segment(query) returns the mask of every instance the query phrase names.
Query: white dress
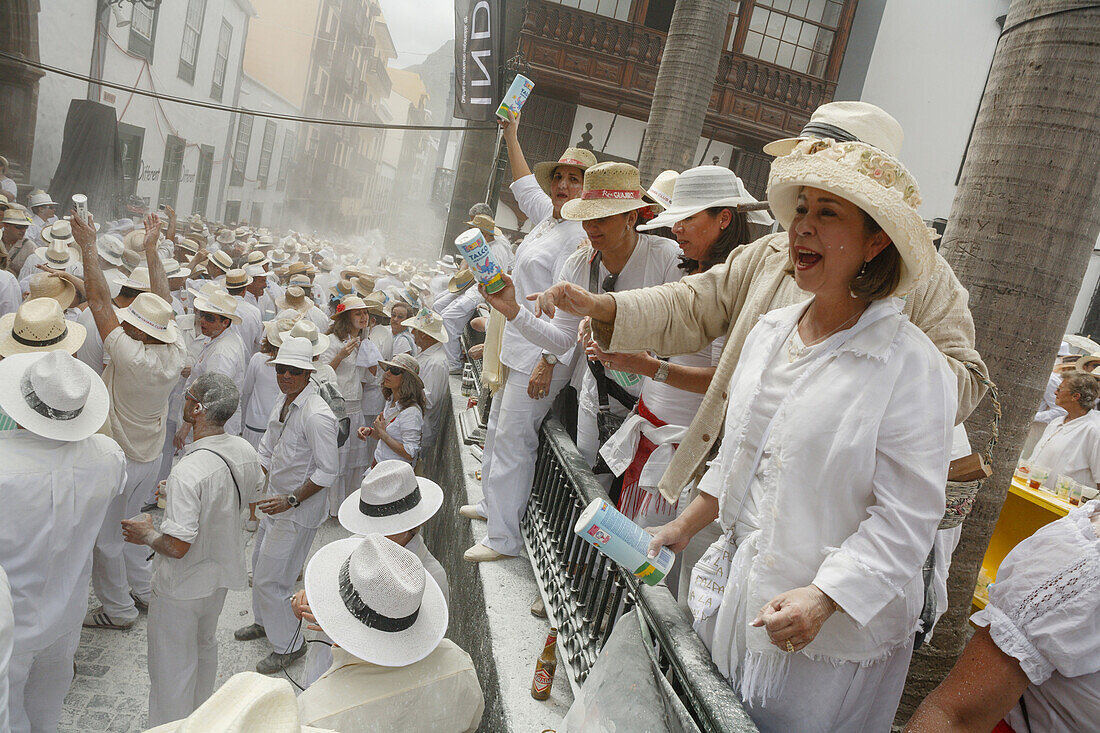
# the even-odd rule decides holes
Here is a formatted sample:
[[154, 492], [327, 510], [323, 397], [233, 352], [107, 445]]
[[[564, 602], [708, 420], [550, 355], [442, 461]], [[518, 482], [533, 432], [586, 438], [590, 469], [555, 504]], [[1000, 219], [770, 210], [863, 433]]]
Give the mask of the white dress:
[[[329, 511], [332, 516], [336, 516], [340, 505], [349, 493], [359, 488], [363, 474], [367, 466], [366, 462], [358, 463], [365, 458], [357, 449], [362, 442], [356, 436], [359, 428], [364, 426], [363, 415], [359, 409], [362, 393], [362, 374], [364, 370], [357, 365], [357, 353], [353, 353], [342, 360], [336, 369], [337, 386], [345, 402], [346, 414], [350, 421], [350, 430], [349, 437], [339, 449], [340, 465], [340, 473], [329, 492]], [[331, 335], [328, 349], [321, 356], [321, 362], [329, 365], [346, 343]]]
[[[794, 326], [803, 305], [768, 313], [750, 336], [731, 384], [723, 448], [700, 483], [700, 490], [719, 499], [724, 534], [693, 568], [690, 604], [697, 630], [761, 731], [888, 731], [905, 681], [923, 589], [919, 568], [931, 545], [943, 508], [943, 493], [955, 395], [939, 354], [899, 313], [900, 304], [879, 301], [855, 325], [810, 348], [803, 347]], [[804, 651], [787, 655], [770, 644], [765, 631], [749, 625], [764, 604], [778, 593], [814, 582], [842, 604]], [[922, 437], [900, 422], [916, 397], [928, 408]], [[878, 382], [870, 395], [860, 397], [862, 384]], [[878, 546], [890, 546], [889, 557], [875, 556]], [[851, 436], [829, 445], [831, 434]]]
[[1100, 716], [1100, 606], [1100, 540], [1090, 519], [1100, 512], [1100, 501], [1093, 500], [1042, 528], [1014, 548], [1001, 563], [986, 607], [972, 616], [971, 621], [978, 626], [988, 626], [992, 640], [1005, 653], [1018, 660], [1030, 683], [1022, 696], [1027, 712], [1027, 725], [1019, 704], [1004, 719], [1014, 730], [1038, 733], [1071, 733], [1096, 729]]

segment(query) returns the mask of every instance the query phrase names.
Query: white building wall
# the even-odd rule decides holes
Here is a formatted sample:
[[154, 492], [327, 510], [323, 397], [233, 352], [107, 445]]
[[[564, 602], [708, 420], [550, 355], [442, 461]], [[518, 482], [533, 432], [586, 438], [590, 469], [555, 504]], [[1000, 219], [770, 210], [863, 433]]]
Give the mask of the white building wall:
[[[262, 207], [261, 226], [280, 228], [284, 226], [286, 191], [290, 181], [280, 189], [279, 182], [282, 175], [283, 151], [288, 138], [297, 145], [299, 123], [256, 116], [252, 120], [251, 137], [245, 169], [245, 181], [243, 186], [227, 186], [225, 199], [239, 201], [242, 218], [256, 227], [256, 218], [253, 213], [256, 203]], [[240, 106], [261, 112], [297, 115], [299, 111], [289, 102], [261, 83], [244, 74], [241, 84]], [[260, 186], [259, 174], [265, 130], [269, 122], [274, 126], [274, 139], [266, 185]], [[287, 163], [292, 165], [293, 155]]]
[[[105, 80], [179, 97], [217, 103], [211, 95], [215, 59], [223, 17], [233, 29], [220, 104], [234, 105], [241, 80], [240, 62], [251, 6], [244, 0], [206, 0], [193, 83], [179, 77], [179, 67], [187, 0], [161, 3], [157, 17], [151, 62], [129, 52], [130, 26], [119, 26], [115, 14], [110, 15], [103, 74]], [[214, 160], [205, 214], [212, 219], [221, 210], [223, 170], [230, 163], [226, 147], [234, 116], [230, 113], [174, 103], [103, 87], [100, 102], [115, 107], [118, 121], [144, 130], [137, 192], [153, 209], [158, 205], [167, 136], [172, 133], [186, 141], [175, 208], [180, 217], [192, 214], [200, 144], [214, 147]], [[94, 36], [96, 2], [54, 2], [43, 2], [39, 18], [40, 38], [65, 41], [41, 43], [41, 61], [84, 73], [88, 72]], [[64, 123], [71, 98], [86, 98], [88, 84], [48, 74], [41, 80], [31, 181], [35, 185], [47, 185], [60, 160]], [[131, 18], [131, 5], [123, 5], [121, 18]]]
[[948, 218], [955, 191], [955, 182], [984, 87], [1000, 30], [995, 18], [1006, 13], [1010, 0], [887, 0], [860, 99], [876, 104], [892, 114], [901, 124], [906, 135], [900, 157], [919, 182], [923, 200], [921, 214], [925, 219]]

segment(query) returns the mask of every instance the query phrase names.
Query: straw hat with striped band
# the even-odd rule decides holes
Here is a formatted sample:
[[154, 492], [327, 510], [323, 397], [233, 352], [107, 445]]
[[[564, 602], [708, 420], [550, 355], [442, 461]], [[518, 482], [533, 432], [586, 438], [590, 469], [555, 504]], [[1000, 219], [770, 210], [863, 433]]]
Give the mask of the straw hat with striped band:
[[244, 269], [232, 269], [226, 272], [224, 284], [227, 290], [234, 289], [243, 288], [252, 283], [253, 279]]
[[644, 193], [640, 186], [638, 169], [628, 163], [608, 162], [592, 166], [585, 172], [583, 191], [579, 198], [570, 200], [562, 206], [561, 215], [566, 220], [581, 221], [606, 217], [624, 213], [646, 207], [650, 204], [643, 199]]
[[[47, 246], [41, 247], [35, 249], [35, 254], [44, 260], [47, 265], [57, 268], [63, 268], [72, 263], [80, 261], [76, 248], [69, 245], [65, 240], [56, 239], [49, 242]], [[67, 242], [73, 242], [71, 235]]]
[[[720, 166], [706, 165], [689, 169], [680, 174], [674, 183], [671, 204], [653, 219], [637, 227], [641, 231], [673, 226], [677, 223], [707, 209], [719, 207], [735, 208], [740, 205], [755, 205], [760, 204], [747, 190], [741, 180], [732, 170]], [[745, 214], [750, 222], [768, 226], [773, 219], [764, 211], [749, 211]]]
[[802, 141], [808, 139], [831, 139], [837, 142], [862, 142], [895, 157], [900, 153], [904, 137], [902, 128], [897, 120], [880, 108], [870, 103], [858, 101], [837, 101], [821, 105], [814, 111], [798, 137], [780, 139], [763, 146], [763, 153], [778, 157], [788, 154]]
[[227, 252], [220, 250], [210, 255], [209, 260], [209, 265], [212, 265], [226, 272], [234, 268], [234, 264], [233, 257]]
[[97, 252], [99, 257], [106, 262], [116, 267], [121, 267], [123, 263], [123, 255], [125, 251], [125, 246], [121, 238], [113, 234], [108, 233], [102, 235], [97, 238]]
[[208, 296], [199, 296], [194, 299], [194, 310], [198, 313], [210, 313], [226, 317], [234, 324], [241, 323], [241, 316], [236, 312], [238, 299], [219, 289]]
[[174, 320], [174, 311], [171, 305], [159, 296], [150, 292], [145, 292], [138, 295], [132, 303], [126, 308], [116, 308], [116, 315], [120, 321], [128, 323], [161, 342], [167, 344], [175, 343], [179, 336], [179, 330]]
[[447, 287], [448, 291], [452, 293], [457, 293], [465, 291], [469, 287], [474, 284], [475, 280], [472, 270], [466, 269], [458, 272], [450, 278]]
[[348, 296], [356, 293], [356, 288], [353, 282], [348, 279], [341, 279], [334, 285], [328, 289], [329, 294], [338, 299], [342, 299]]
[[106, 386], [93, 369], [60, 349], [36, 353], [16, 353], [0, 362], [0, 408], [20, 426], [32, 433], [50, 439], [69, 442], [86, 439], [102, 427], [107, 416], [109, 399]]
[[67, 321], [60, 303], [51, 296], [26, 300], [14, 313], [9, 313], [0, 318], [0, 357], [8, 357], [14, 354], [59, 350], [74, 354], [84, 342], [87, 330], [80, 323]]
[[568, 148], [557, 161], [546, 161], [536, 164], [533, 171], [536, 180], [542, 189], [549, 195], [550, 191], [550, 183], [555, 169], [561, 166], [569, 166], [578, 168], [583, 171], [597, 164], [597, 160], [592, 152], [583, 148]]
[[21, 205], [14, 203], [9, 203], [4, 212], [2, 219], [0, 223], [21, 227], [29, 227], [33, 221], [28, 211]]
[[244, 263], [247, 266], [258, 266], [266, 268], [270, 263], [270, 261], [264, 252], [258, 250], [248, 253]]
[[161, 260], [166, 274], [169, 279], [190, 277], [191, 271], [184, 267], [174, 259], [169, 258]]
[[313, 287], [313, 283], [309, 276], [303, 273], [291, 274], [287, 282], [288, 287], [299, 287], [304, 291], [308, 291]]
[[28, 283], [28, 300], [39, 298], [52, 298], [58, 302], [63, 309], [70, 307], [75, 299], [76, 295], [76, 287], [65, 278], [56, 276], [49, 273], [40, 272], [32, 275]]

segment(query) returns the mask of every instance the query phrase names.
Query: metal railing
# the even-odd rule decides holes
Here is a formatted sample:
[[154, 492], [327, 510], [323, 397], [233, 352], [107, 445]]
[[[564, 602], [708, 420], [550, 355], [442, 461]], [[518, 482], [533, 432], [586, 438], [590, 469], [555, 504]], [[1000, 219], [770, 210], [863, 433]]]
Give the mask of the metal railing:
[[729, 685], [711, 661], [709, 653], [666, 587], [648, 587], [575, 535], [573, 528], [581, 512], [594, 499], [610, 500], [559, 421], [551, 416], [543, 422], [532, 491], [522, 526], [535, 573], [547, 597], [548, 608], [558, 623], [558, 652], [577, 684], [583, 683], [622, 613], [637, 605], [656, 678], [667, 693], [666, 707], [685, 731], [756, 731]]

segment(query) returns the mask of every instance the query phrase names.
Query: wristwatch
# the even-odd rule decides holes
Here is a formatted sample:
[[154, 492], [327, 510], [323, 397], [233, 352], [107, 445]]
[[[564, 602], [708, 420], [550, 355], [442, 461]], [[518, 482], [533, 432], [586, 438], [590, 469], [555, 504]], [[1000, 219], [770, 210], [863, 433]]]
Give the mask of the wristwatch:
[[665, 383], [669, 376], [669, 363], [664, 360], [659, 360], [659, 364], [653, 379], [654, 382]]
[[558, 364], [559, 360], [557, 356], [551, 353], [544, 352], [541, 356], [542, 360], [546, 362], [549, 366], [554, 366]]
[[300, 506], [300, 501], [295, 494], [291, 493], [287, 495], [287, 501], [291, 508]]

